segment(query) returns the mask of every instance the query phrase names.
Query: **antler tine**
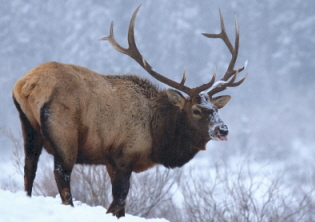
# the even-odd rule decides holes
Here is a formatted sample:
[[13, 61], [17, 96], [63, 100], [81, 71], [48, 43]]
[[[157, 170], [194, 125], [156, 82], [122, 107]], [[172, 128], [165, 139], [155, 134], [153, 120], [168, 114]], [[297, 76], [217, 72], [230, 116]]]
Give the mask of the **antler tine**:
[[[140, 55], [142, 59], [142, 57], [137, 48], [136, 45], [134, 37], [134, 24], [136, 16], [139, 10], [141, 5], [140, 4], [134, 12], [130, 21], [128, 33], [128, 48], [125, 48], [118, 44], [114, 37], [113, 26], [115, 25], [111, 21], [110, 32], [109, 36], [101, 38], [101, 39], [98, 40], [108, 40], [114, 48], [118, 51], [122, 53], [130, 56], [135, 59], [133, 56], [138, 55]], [[131, 53], [132, 51], [136, 51], [136, 53]]]
[[[238, 21], [236, 15], [234, 16], [235, 24], [235, 45], [232, 52], [231, 51], [232, 56], [228, 69], [226, 73], [223, 78], [225, 78], [225, 80], [229, 79], [236, 71], [234, 71], [234, 67], [238, 56], [239, 44], [239, 34]], [[237, 72], [240, 72], [240, 69], [238, 69]], [[226, 38], [228, 39], [228, 37], [226, 34]], [[241, 71], [244, 69], [240, 68], [242, 69]]]
[[133, 58], [137, 61], [140, 59], [141, 59], [141, 61], [145, 67], [151, 68], [149, 64], [148, 64], [144, 58], [140, 53], [136, 45], [135, 39], [134, 36], [134, 26], [136, 17], [139, 10], [141, 6], [141, 3], [137, 8], [132, 15], [129, 26], [128, 31], [128, 39], [129, 51], [130, 51], [128, 55]]
[[187, 75], [186, 74], [186, 68], [184, 68], [184, 74], [183, 72], [182, 82], [181, 80], [180, 85], [184, 85], [184, 84], [186, 80]]
[[111, 26], [110, 31], [110, 35], [106, 37], [101, 38], [100, 40], [108, 40], [111, 44], [116, 50], [129, 56], [132, 58], [145, 69], [148, 73], [159, 81], [166, 84], [167, 85], [174, 88], [186, 93], [191, 96], [195, 95], [195, 91], [192, 89], [184, 85], [186, 78], [186, 72], [185, 70], [183, 78], [181, 82], [182, 83], [179, 83], [167, 78], [164, 76], [154, 71], [150, 65], [144, 58], [140, 53], [136, 45], [134, 35], [134, 26], [136, 17], [141, 5], [140, 4], [134, 12], [130, 21], [128, 32], [128, 48], [125, 48], [119, 45], [116, 41], [114, 37], [113, 30], [113, 23]]
[[[215, 94], [224, 90], [228, 87], [230, 86], [231, 87], [235, 80], [238, 74], [238, 72], [236, 72], [234, 76], [228, 81], [221, 80], [216, 82], [209, 91], [208, 93], [210, 97], [210, 98]], [[244, 79], [240, 80], [242, 81], [246, 80]], [[237, 83], [239, 83], [238, 81]]]
[[211, 96], [218, 92], [222, 91], [228, 87], [232, 87], [240, 85], [246, 78], [247, 74], [244, 78], [237, 82], [234, 82], [239, 72], [243, 71], [245, 67], [242, 67], [235, 70], [234, 69], [235, 64], [238, 56], [239, 44], [239, 30], [237, 18], [236, 16], [234, 17], [235, 23], [235, 41], [234, 48], [226, 32], [223, 17], [220, 10], [219, 8], [220, 20], [221, 28], [221, 32], [218, 34], [201, 33], [206, 37], [211, 38], [221, 38], [229, 50], [232, 56], [226, 72], [219, 82], [219, 84], [215, 84], [211, 88], [208, 93]]
[[114, 37], [113, 28], [114, 25], [112, 21], [111, 23], [110, 29], [110, 33], [109, 36], [98, 39], [99, 41], [102, 40], [108, 40], [115, 49], [120, 52], [126, 54], [125, 51], [128, 49], [124, 48], [117, 43]]
[[205, 36], [205, 37], [212, 38], [218, 38], [222, 39], [227, 46], [231, 54], [232, 52], [233, 54], [233, 47], [228, 37], [227, 36], [227, 35], [222, 14], [220, 8], [219, 10], [220, 18], [221, 32], [219, 34], [203, 33], [201, 34]]
[[[245, 79], [246, 79], [248, 74], [246, 74], [242, 79], [237, 82], [234, 83], [234, 82], [230, 84], [230, 87], [233, 87], [238, 86], [243, 83]], [[237, 73], [239, 73], [238, 69], [236, 72]]]

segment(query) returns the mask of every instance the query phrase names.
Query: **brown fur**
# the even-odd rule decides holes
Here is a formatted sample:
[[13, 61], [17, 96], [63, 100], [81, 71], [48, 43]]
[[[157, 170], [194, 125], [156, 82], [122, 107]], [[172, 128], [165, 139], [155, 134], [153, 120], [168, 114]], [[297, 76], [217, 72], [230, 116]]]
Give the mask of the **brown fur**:
[[[54, 156], [55, 166], [55, 177], [63, 203], [73, 205], [70, 190], [70, 176], [74, 164], [102, 164], [106, 166], [113, 185], [113, 195], [114, 199], [108, 211], [119, 217], [124, 215], [125, 199], [129, 189], [129, 179], [132, 171], [141, 172], [157, 164], [162, 164], [167, 167], [178, 167], [188, 162], [199, 150], [203, 150], [210, 139], [209, 128], [217, 123], [209, 119], [210, 112], [216, 112], [215, 104], [220, 108], [226, 104], [229, 99], [228, 95], [216, 103], [215, 98], [207, 102], [208, 106], [204, 107], [199, 96], [192, 98], [185, 98], [179, 92], [172, 90], [159, 90], [147, 80], [131, 75], [102, 75], [79, 66], [54, 62], [49, 62], [32, 69], [15, 84], [13, 92], [14, 101], [19, 112], [23, 130], [25, 154], [25, 189], [30, 196], [36, 171], [38, 158], [43, 147]], [[197, 115], [192, 113], [194, 104], [201, 113]]]

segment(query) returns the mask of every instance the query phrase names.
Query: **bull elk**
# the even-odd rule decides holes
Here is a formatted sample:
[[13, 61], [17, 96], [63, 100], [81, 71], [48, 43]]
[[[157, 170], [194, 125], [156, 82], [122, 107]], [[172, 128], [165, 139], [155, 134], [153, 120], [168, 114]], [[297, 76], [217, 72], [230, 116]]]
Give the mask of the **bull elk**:
[[[220, 11], [221, 34], [202, 34], [209, 38], [219, 38], [223, 40], [232, 55], [227, 71], [219, 81], [215, 81], [216, 75], [215, 71], [210, 82], [194, 88], [190, 88], [185, 85], [186, 75], [185, 71], [181, 82], [176, 82], [154, 71], [149, 64], [140, 53], [136, 45], [134, 35], [134, 25], [139, 6], [133, 14], [129, 25], [128, 38], [129, 48], [124, 48], [117, 43], [114, 37], [112, 22], [109, 36], [100, 39], [108, 40], [115, 49], [131, 57], [145, 69], [150, 75], [174, 89], [161, 90], [148, 80], [134, 75], [102, 75], [81, 66], [51, 62], [45, 63], [31, 70], [16, 83], [13, 90], [13, 100], [18, 111], [21, 122], [24, 141], [25, 161], [24, 174], [24, 187], [27, 195], [31, 196], [38, 161], [43, 146], [54, 158], [54, 175], [63, 204], [74, 206], [70, 189], [70, 177], [74, 164], [100, 164], [105, 165], [111, 179], [113, 200], [107, 211], [118, 217], [125, 216], [125, 203], [129, 188], [131, 172], [142, 172], [157, 164], [161, 164], [168, 168], [180, 167], [192, 159], [198, 151], [206, 149], [207, 142], [211, 140], [227, 140], [228, 129], [217, 113], [230, 99], [229, 95], [213, 97], [228, 87], [239, 86], [247, 76], [236, 82], [237, 75], [245, 68], [234, 69], [239, 47], [239, 32], [236, 17], [235, 22], [236, 32], [235, 43], [233, 47], [226, 33], [222, 16]], [[185, 92], [188, 96], [184, 96], [180, 93]]]

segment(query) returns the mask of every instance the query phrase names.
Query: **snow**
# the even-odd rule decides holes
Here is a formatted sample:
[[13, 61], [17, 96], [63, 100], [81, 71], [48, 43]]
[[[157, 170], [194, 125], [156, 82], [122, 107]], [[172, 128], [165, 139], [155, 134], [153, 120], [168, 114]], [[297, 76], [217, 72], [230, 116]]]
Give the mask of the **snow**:
[[218, 80], [220, 81], [217, 81], [212, 85], [210, 89], [206, 90], [209, 92], [213, 89], [219, 86], [220, 85], [226, 84], [227, 82], [222, 80]]
[[248, 65], [248, 60], [246, 60], [244, 64], [244, 69], [246, 69]]
[[100, 221], [113, 222], [117, 221], [122, 222], [167, 222], [167, 219], [146, 219], [126, 214], [126, 217], [121, 217], [119, 220], [110, 214], [106, 214], [106, 209], [100, 206], [92, 207], [78, 201], [74, 201], [74, 207], [62, 205], [59, 196], [55, 198], [50, 197], [36, 196], [30, 198], [26, 196], [25, 192], [20, 191], [16, 193], [9, 192], [11, 191], [0, 190], [0, 221], [11, 222], [22, 222], [55, 222], [72, 221], [81, 222], [91, 221], [96, 222]]

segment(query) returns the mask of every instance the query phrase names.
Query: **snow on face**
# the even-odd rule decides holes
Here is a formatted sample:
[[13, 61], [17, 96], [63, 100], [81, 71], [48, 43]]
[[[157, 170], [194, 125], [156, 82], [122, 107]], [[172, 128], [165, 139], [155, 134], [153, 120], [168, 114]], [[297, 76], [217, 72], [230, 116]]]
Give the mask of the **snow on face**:
[[226, 140], [226, 137], [221, 135], [220, 136], [220, 131], [226, 131], [227, 133], [228, 129], [227, 127], [224, 123], [219, 116], [218, 113], [217, 109], [211, 101], [211, 100], [208, 94], [204, 92], [201, 92], [199, 95], [201, 99], [200, 106], [210, 111], [209, 118], [210, 121], [208, 130], [210, 138], [214, 140]]

